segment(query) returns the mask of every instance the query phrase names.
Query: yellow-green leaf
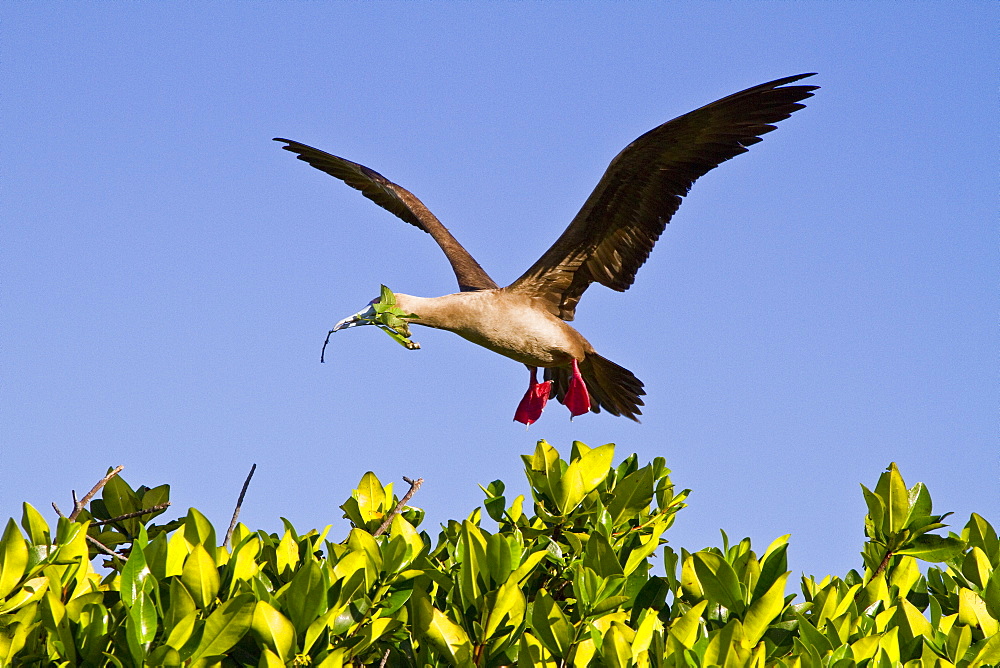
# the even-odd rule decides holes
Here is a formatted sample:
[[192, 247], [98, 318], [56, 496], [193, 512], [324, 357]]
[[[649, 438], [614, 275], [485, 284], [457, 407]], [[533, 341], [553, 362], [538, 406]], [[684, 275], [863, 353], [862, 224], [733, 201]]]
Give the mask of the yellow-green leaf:
[[883, 474], [885, 478], [885, 486], [882, 479], [876, 489], [876, 493], [880, 493], [886, 506], [887, 514], [887, 522], [884, 528], [887, 532], [897, 532], [905, 528], [910, 506], [909, 494], [902, 477], [895, 463], [891, 463], [887, 473]]
[[929, 640], [933, 641], [935, 637], [934, 630], [930, 623], [908, 599], [900, 597], [897, 612], [897, 619], [904, 621], [908, 631], [908, 637], [924, 636]]
[[19, 590], [8, 598], [6, 601], [0, 602], [0, 614], [7, 613], [11, 613], [40, 599], [48, 591], [49, 583], [49, 578], [44, 576], [29, 579], [22, 584]]
[[540, 589], [536, 595], [533, 605], [531, 621], [533, 633], [542, 643], [548, 651], [558, 658], [565, 658], [568, 654], [573, 636], [573, 625], [545, 589]]
[[743, 604], [741, 596], [741, 591], [738, 578], [731, 565], [718, 555], [712, 552], [700, 551], [692, 555], [694, 569], [703, 590], [709, 598], [721, 604], [730, 610], [739, 611]]
[[634, 572], [640, 565], [645, 564], [648, 557], [655, 552], [659, 545], [659, 538], [667, 527], [666, 523], [661, 522], [655, 526], [653, 532], [644, 539], [642, 543], [629, 554], [623, 573], [627, 576]]
[[994, 633], [979, 650], [970, 664], [968, 668], [985, 668], [1000, 665], [1000, 634]]
[[501, 624], [505, 626], [509, 625], [518, 628], [523, 621], [526, 608], [526, 599], [516, 580], [512, 576], [497, 592], [495, 603], [492, 608], [486, 628], [484, 638], [491, 638]]
[[16, 586], [24, 575], [27, 566], [29, 553], [25, 540], [12, 517], [7, 524], [0, 543], [0, 599], [6, 597]]
[[280, 657], [269, 649], [265, 647], [261, 653], [258, 663], [258, 668], [285, 668], [286, 664]]
[[432, 618], [425, 631], [428, 638], [450, 661], [454, 666], [462, 666], [471, 665], [472, 648], [471, 643], [464, 629], [453, 622], [439, 610], [432, 608]]
[[601, 655], [606, 665], [612, 668], [630, 668], [632, 652], [625, 625], [615, 622], [610, 627], [604, 634], [601, 650]]
[[220, 581], [218, 570], [214, 559], [202, 545], [196, 544], [185, 562], [180, 579], [194, 599], [199, 608], [206, 608], [213, 602], [219, 589]]
[[223, 656], [240, 640], [251, 627], [256, 605], [254, 596], [248, 593], [239, 595], [225, 602], [209, 616], [205, 623], [205, 627], [200, 643], [191, 658], [195, 660], [204, 657]]
[[744, 636], [749, 646], [755, 646], [763, 636], [771, 622], [780, 615], [785, 606], [784, 598], [786, 582], [790, 572], [786, 572], [779, 576], [765, 594], [752, 603], [744, 618], [743, 623]]
[[975, 592], [964, 587], [959, 590], [959, 619], [961, 623], [971, 626], [979, 626], [987, 636], [998, 634], [998, 621], [991, 616], [983, 599]]
[[568, 513], [581, 503], [583, 499], [601, 483], [609, 473], [614, 454], [614, 444], [606, 444], [585, 453], [578, 459], [570, 463], [560, 480], [558, 504], [563, 515]]
[[710, 634], [710, 639], [705, 651], [703, 662], [707, 666], [743, 666], [749, 663], [750, 652], [744, 646], [745, 639], [742, 625], [738, 619], [732, 619], [725, 627]]
[[360, 512], [366, 522], [376, 519], [382, 520], [384, 513], [385, 497], [384, 488], [374, 473], [370, 471], [364, 474], [353, 496], [357, 500]]
[[165, 642], [166, 645], [180, 651], [192, 636], [198, 617], [197, 609], [181, 618], [175, 623], [169, 633]]
[[516, 568], [510, 577], [510, 581], [520, 583], [543, 561], [548, 553], [544, 550], [541, 550], [528, 555], [517, 569]]
[[701, 616], [708, 604], [708, 600], [702, 600], [691, 608], [690, 610], [674, 622], [669, 629], [669, 635], [686, 648], [688, 649], [692, 648], [699, 637], [699, 632]]
[[295, 638], [295, 630], [291, 622], [280, 612], [265, 601], [257, 601], [251, 624], [254, 631], [265, 645], [276, 653], [283, 663], [289, 661]]
[[286, 530], [276, 549], [277, 565], [277, 570], [279, 574], [285, 574], [286, 572], [295, 568], [299, 561], [299, 550], [291, 530]]
[[165, 577], [180, 575], [182, 574], [184, 564], [192, 549], [192, 545], [185, 539], [183, 532], [179, 531], [175, 531], [170, 537], [167, 542], [167, 552], [164, 571]]

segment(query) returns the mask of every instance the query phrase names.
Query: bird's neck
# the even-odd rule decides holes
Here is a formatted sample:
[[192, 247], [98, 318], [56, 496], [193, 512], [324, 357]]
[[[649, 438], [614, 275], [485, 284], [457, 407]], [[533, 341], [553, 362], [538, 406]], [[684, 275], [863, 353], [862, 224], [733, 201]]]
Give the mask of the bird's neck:
[[457, 323], [456, 315], [460, 312], [464, 301], [468, 300], [469, 293], [459, 293], [429, 298], [396, 293], [396, 306], [405, 312], [415, 314], [417, 318], [408, 321], [414, 324], [443, 329], [454, 330]]

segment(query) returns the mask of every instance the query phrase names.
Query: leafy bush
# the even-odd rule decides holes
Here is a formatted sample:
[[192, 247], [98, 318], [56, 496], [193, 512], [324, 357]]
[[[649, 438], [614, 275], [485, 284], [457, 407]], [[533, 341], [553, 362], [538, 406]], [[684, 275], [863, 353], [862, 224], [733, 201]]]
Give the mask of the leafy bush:
[[[193, 507], [182, 520], [155, 525], [169, 491], [166, 486], [135, 489], [113, 476], [88, 510], [75, 509], [75, 519], [60, 518], [54, 534], [38, 512], [25, 503], [20, 527], [10, 519], [0, 541], [0, 664], [23, 666], [421, 666], [798, 667], [976, 667], [1000, 664], [1000, 543], [991, 524], [974, 514], [959, 535], [930, 534], [943, 526], [922, 483], [907, 489], [895, 464], [882, 474], [873, 491], [863, 489], [868, 507], [863, 574], [852, 570], [843, 578], [801, 578], [801, 596], [786, 593], [788, 536], [779, 537], [758, 556], [748, 540], [693, 552], [668, 547], [664, 538], [689, 491], [676, 492], [662, 457], [640, 468], [635, 454], [613, 467], [614, 445], [591, 448], [575, 442], [568, 462], [542, 440], [533, 454], [523, 457], [532, 498], [507, 499], [500, 480], [485, 486], [486, 502], [463, 520], [446, 523], [436, 540], [418, 529], [424, 513], [410, 506], [398, 511], [393, 489], [368, 472], [342, 507], [352, 526], [345, 539], [332, 543], [327, 529], [300, 534], [288, 521], [281, 536], [236, 525], [230, 546], [220, 545], [213, 525]], [[97, 542], [114, 552], [100, 568]], [[482, 510], [498, 525], [494, 533], [483, 527]], [[937, 563], [921, 575], [916, 559]], [[659, 576], [651, 570], [655, 558], [662, 560]]]

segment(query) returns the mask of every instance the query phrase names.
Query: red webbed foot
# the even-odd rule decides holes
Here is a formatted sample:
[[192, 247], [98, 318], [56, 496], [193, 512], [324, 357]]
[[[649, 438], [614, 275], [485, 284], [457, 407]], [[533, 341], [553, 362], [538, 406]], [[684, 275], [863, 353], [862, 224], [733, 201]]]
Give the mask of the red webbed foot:
[[567, 391], [564, 398], [564, 403], [571, 412], [571, 418], [587, 413], [591, 407], [590, 397], [585, 383], [579, 369], [577, 360], [572, 360], [572, 373]]
[[531, 376], [528, 390], [520, 402], [515, 412], [514, 420], [529, 426], [539, 419], [550, 396], [552, 387], [552, 381], [537, 383], [537, 367], [529, 367]]

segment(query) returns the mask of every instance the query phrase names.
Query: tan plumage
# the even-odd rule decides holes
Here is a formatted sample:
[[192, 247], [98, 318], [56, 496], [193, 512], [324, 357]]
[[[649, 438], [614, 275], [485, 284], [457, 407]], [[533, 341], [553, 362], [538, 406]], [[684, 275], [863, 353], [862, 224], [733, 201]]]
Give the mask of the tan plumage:
[[576, 359], [591, 398], [591, 409], [637, 419], [644, 385], [629, 371], [597, 355], [587, 340], [568, 324], [584, 291], [595, 281], [619, 292], [627, 289], [694, 181], [721, 163], [741, 153], [799, 108], [818, 86], [788, 85], [812, 74], [803, 74], [765, 83], [724, 98], [668, 122], [639, 137], [614, 158], [591, 195], [562, 235], [520, 278], [501, 289], [430, 211], [411, 193], [371, 169], [288, 139], [276, 139], [302, 160], [360, 190], [364, 196], [409, 223], [429, 233], [440, 246], [454, 269], [461, 293], [430, 299], [396, 295], [399, 306], [420, 316], [414, 323], [446, 329], [531, 367], [545, 367], [545, 378], [553, 381], [553, 393], [562, 402], [569, 386], [569, 363]]

